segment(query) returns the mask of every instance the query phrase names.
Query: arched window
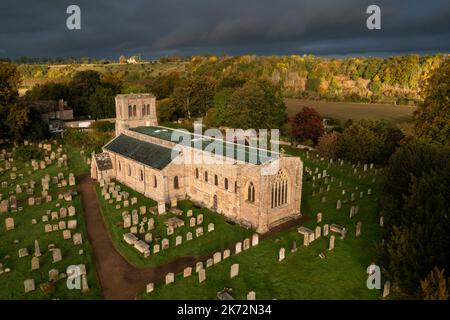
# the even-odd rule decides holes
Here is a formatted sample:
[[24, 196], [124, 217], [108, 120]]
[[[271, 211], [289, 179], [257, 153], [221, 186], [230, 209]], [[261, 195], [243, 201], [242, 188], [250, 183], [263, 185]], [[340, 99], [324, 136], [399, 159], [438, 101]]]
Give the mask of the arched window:
[[157, 178], [158, 177], [154, 176], [154, 188], [157, 188]]
[[205, 170], [204, 177], [205, 182], [208, 182], [208, 172], [206, 171]]
[[137, 110], [136, 105], [133, 105], [133, 117], [136, 117], [137, 115]]
[[128, 116], [129, 118], [132, 117], [132, 107], [130, 104], [128, 107]]
[[144, 179], [144, 174], [142, 170], [140, 170], [140, 181], [143, 181]]
[[145, 116], [146, 114], [146, 107], [144, 104], [142, 107], [142, 116]]
[[237, 181], [235, 181], [234, 188], [234, 192], [237, 193], [238, 185], [237, 186]]
[[147, 110], [146, 114], [149, 115], [150, 115], [150, 104], [147, 104], [146, 108]]
[[197, 167], [195, 170], [195, 176], [197, 180], [199, 177], [199, 171]]
[[175, 176], [174, 179], [174, 189], [178, 189], [179, 187], [179, 181], [178, 176]]
[[218, 186], [218, 176], [216, 175], [214, 175], [214, 182], [215, 186]]
[[119, 160], [118, 165], [118, 171], [121, 171], [121, 163]]
[[228, 189], [228, 180], [226, 177], [224, 180], [224, 187], [227, 191]]
[[131, 167], [132, 166], [128, 165], [128, 176], [131, 176]]
[[284, 205], [288, 203], [288, 177], [285, 171], [279, 170], [275, 177], [271, 182], [271, 208], [276, 208]]
[[250, 202], [254, 203], [255, 201], [255, 188], [252, 182], [251, 181], [248, 187], [247, 194], [247, 200]]

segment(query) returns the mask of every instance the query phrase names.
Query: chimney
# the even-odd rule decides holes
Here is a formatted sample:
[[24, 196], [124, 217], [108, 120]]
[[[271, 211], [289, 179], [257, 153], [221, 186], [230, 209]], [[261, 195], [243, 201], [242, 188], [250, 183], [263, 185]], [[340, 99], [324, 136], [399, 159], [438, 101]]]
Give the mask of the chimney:
[[61, 98], [58, 102], [59, 111], [64, 111], [64, 100], [62, 99]]

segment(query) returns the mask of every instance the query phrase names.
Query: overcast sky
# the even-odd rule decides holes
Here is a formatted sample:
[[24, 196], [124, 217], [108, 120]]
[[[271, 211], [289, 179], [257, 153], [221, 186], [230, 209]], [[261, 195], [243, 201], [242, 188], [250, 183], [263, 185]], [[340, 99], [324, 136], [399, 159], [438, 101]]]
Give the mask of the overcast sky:
[[[311, 53], [319, 55], [379, 55], [416, 52], [422, 53], [450, 52], [450, 0], [237, 0], [40, 0], [0, 0], [0, 57], [16, 58], [20, 56], [39, 57], [80, 57], [84, 56], [117, 59], [121, 54], [128, 55], [140, 54], [147, 59], [173, 54], [191, 55], [209, 53], [218, 55], [225, 54], [298, 54]], [[380, 5], [382, 12], [382, 30], [367, 30], [366, 25], [366, 8], [371, 4]], [[66, 7], [72, 3], [81, 7], [81, 30], [69, 31], [66, 27]]]

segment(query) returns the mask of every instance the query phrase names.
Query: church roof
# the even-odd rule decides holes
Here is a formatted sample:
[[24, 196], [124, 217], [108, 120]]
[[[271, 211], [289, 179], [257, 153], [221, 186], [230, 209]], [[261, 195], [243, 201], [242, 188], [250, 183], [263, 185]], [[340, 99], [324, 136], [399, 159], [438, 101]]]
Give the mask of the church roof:
[[[253, 148], [240, 144], [233, 143], [220, 140], [214, 140], [208, 137], [196, 135], [189, 133], [185, 133], [167, 128], [147, 126], [143, 126], [139, 127], [131, 128], [128, 130], [160, 139], [177, 143], [179, 142], [183, 143], [187, 139], [191, 139], [191, 147], [214, 153], [216, 150], [215, 146], [222, 147], [222, 156], [231, 157], [235, 159], [244, 161], [248, 163], [254, 163], [259, 165], [273, 159], [277, 159], [280, 155], [277, 153], [270, 153], [270, 151], [266, 154], [265, 150]], [[173, 132], [181, 133], [176, 135], [179, 139], [179, 141], [173, 141]], [[239, 156], [235, 155], [239, 152]]]
[[145, 141], [139, 140], [123, 134], [122, 134], [103, 147], [107, 150], [116, 153], [154, 168], [160, 170], [166, 167], [172, 160], [172, 152], [178, 152], [172, 149]]

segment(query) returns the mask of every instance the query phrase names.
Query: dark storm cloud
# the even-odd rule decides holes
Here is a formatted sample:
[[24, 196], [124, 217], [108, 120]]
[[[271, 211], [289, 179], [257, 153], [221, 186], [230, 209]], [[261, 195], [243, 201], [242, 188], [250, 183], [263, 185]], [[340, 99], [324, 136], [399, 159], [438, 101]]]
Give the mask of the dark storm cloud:
[[[128, 55], [140, 53], [147, 58], [176, 53], [188, 55], [198, 53], [229, 54], [293, 54], [312, 53], [326, 55], [338, 55], [371, 53], [375, 54], [405, 52], [450, 52], [450, 3], [446, 0], [387, 0], [383, 1], [349, 0], [146, 0], [89, 0], [41, 0], [13, 1], [1, 0], [0, 7], [0, 56], [16, 57], [21, 56], [89, 56], [115, 58], [122, 54]], [[382, 10], [382, 31], [371, 31], [366, 29], [366, 7], [371, 4], [378, 4]], [[66, 27], [66, 7], [71, 4], [79, 4], [82, 12], [82, 31], [69, 31]]]

